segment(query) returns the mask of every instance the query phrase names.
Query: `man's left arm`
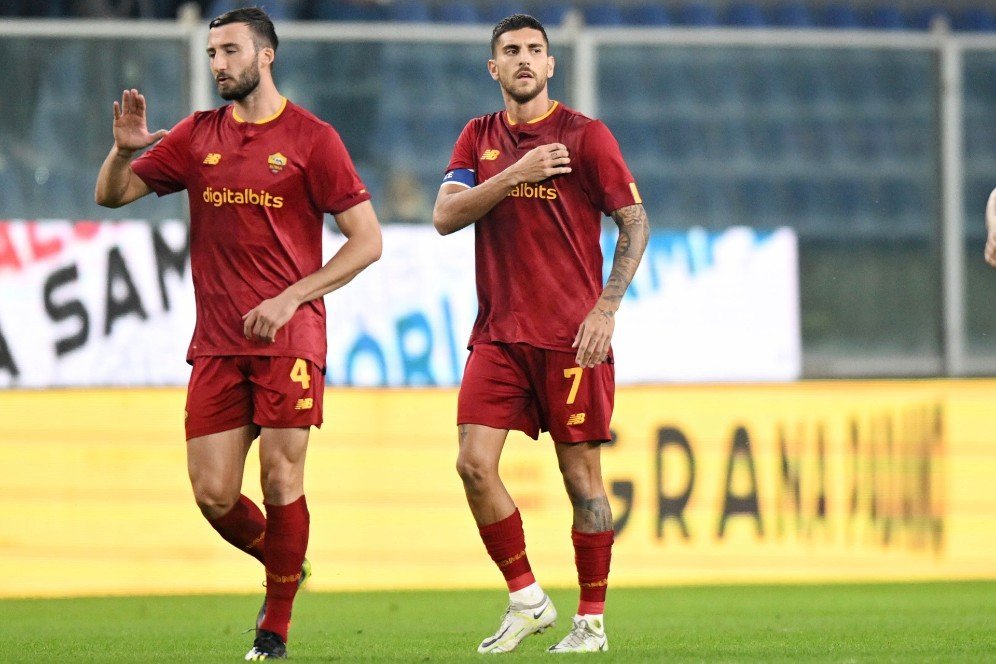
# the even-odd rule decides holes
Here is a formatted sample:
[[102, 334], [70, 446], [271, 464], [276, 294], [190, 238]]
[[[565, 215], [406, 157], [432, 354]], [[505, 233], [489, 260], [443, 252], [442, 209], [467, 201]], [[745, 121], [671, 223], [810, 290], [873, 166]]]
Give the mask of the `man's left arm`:
[[610, 275], [597, 302], [581, 324], [573, 344], [577, 351], [576, 361], [580, 367], [591, 368], [606, 360], [610, 346], [615, 324], [614, 317], [637, 270], [649, 240], [649, 223], [643, 204], [635, 204], [617, 209], [610, 214], [618, 227], [619, 232]]
[[301, 304], [319, 298], [345, 285], [364, 269], [380, 258], [382, 250], [381, 229], [373, 206], [369, 200], [360, 203], [336, 215], [335, 220], [346, 241], [324, 266], [293, 284], [276, 297], [265, 300], [243, 316], [245, 338], [273, 342], [277, 331], [287, 323]]

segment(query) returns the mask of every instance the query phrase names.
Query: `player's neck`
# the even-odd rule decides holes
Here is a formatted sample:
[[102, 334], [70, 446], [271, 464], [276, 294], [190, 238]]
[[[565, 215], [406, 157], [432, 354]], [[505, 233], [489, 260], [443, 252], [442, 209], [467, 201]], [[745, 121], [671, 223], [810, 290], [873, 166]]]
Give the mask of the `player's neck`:
[[548, 95], [544, 94], [538, 96], [523, 104], [519, 104], [510, 98], [506, 99], [506, 112], [509, 123], [515, 125], [527, 123], [541, 117], [546, 114], [552, 109], [555, 102], [549, 99]]
[[274, 117], [284, 108], [285, 100], [276, 89], [272, 81], [261, 81], [255, 90], [245, 98], [234, 103], [234, 114], [238, 120], [251, 123], [257, 123]]

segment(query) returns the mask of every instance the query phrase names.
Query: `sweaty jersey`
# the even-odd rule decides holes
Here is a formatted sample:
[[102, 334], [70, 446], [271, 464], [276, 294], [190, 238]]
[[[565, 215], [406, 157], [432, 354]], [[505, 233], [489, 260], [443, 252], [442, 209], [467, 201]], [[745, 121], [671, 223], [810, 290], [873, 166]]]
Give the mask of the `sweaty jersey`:
[[510, 124], [505, 111], [475, 118], [466, 125], [455, 145], [444, 183], [456, 182], [471, 186], [482, 183], [507, 168], [536, 146], [562, 142], [569, 150], [571, 172], [534, 184], [520, 184], [476, 223], [476, 274], [479, 310], [468, 345], [484, 342], [522, 343], [553, 350], [570, 351], [579, 326], [602, 292], [601, 216], [641, 202], [634, 180], [623, 159], [616, 141], [605, 124], [555, 102], [548, 113], [527, 123]]
[[323, 214], [338, 214], [370, 198], [337, 132], [328, 124], [287, 100], [277, 115], [258, 123], [242, 122], [231, 105], [191, 115], [180, 122], [159, 143], [132, 163], [132, 170], [160, 196], [187, 189], [190, 205], [190, 255], [196, 305], [196, 325], [187, 355], [188, 362], [199, 356], [248, 355], [304, 357], [324, 368], [327, 350], [324, 302], [319, 298], [301, 305], [271, 343], [247, 340], [243, 334], [243, 314], [321, 267]]

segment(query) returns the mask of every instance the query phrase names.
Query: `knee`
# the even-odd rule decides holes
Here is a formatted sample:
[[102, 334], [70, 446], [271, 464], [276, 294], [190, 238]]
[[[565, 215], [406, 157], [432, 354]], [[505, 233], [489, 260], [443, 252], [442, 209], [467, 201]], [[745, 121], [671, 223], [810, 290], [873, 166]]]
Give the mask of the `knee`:
[[204, 516], [209, 519], [217, 519], [226, 514], [233, 508], [239, 497], [239, 493], [228, 490], [220, 484], [205, 482], [200, 482], [193, 485], [193, 490], [195, 502]]
[[299, 486], [298, 475], [293, 467], [277, 464], [261, 469], [261, 486], [265, 503], [279, 505], [286, 504], [296, 498], [296, 494], [300, 494], [303, 487]]
[[465, 454], [461, 453], [458, 457], [456, 465], [456, 470], [465, 486], [472, 489], [483, 486], [497, 479], [497, 466], [482, 458], [471, 454]]

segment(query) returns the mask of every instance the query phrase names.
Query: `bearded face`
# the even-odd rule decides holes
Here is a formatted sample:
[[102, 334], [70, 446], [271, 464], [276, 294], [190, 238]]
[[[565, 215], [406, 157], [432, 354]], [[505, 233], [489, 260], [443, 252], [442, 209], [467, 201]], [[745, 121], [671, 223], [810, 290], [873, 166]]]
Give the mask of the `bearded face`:
[[211, 71], [216, 83], [217, 91], [222, 98], [229, 101], [242, 101], [252, 94], [261, 83], [261, 62], [272, 62], [273, 52], [269, 47], [255, 42], [249, 26], [243, 23], [230, 23], [210, 29], [207, 52], [211, 65]]
[[544, 72], [536, 72], [526, 66], [509, 75], [499, 77], [499, 81], [501, 86], [510, 97], [519, 104], [524, 104], [530, 101], [543, 91], [546, 87], [548, 79]]
[[256, 89], [260, 82], [260, 72], [258, 63], [255, 59], [241, 72], [233, 77], [232, 72], [216, 75], [216, 82], [219, 94], [225, 101], [242, 101]]
[[526, 104], [545, 90], [554, 65], [553, 58], [549, 56], [547, 46], [541, 32], [529, 28], [502, 33], [496, 46], [494, 56], [489, 65], [493, 76], [507, 95], [518, 104]]

